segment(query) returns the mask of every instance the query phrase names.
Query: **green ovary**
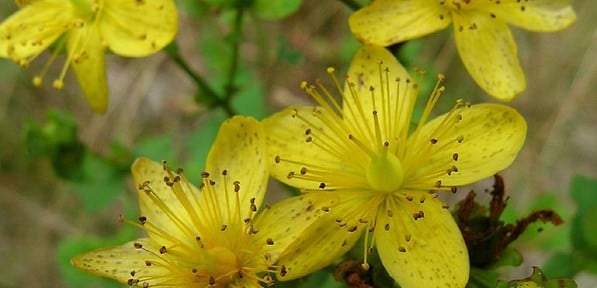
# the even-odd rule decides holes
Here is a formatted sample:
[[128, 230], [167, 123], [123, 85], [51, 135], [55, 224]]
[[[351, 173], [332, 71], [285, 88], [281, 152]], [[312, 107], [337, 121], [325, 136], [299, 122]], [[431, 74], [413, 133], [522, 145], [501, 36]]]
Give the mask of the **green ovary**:
[[103, 5], [103, 1], [100, 1], [96, 2], [98, 7], [94, 8], [95, 4], [96, 5], [93, 1], [89, 0], [71, 0], [71, 2], [76, 12], [75, 12], [77, 17], [79, 17], [85, 21], [89, 21], [93, 20], [96, 15], [96, 12], [100, 10]]
[[400, 188], [403, 183], [404, 177], [404, 172], [400, 161], [394, 154], [384, 153], [384, 155], [378, 155], [370, 160], [366, 173], [366, 178], [369, 185], [375, 190], [385, 192], [393, 192]]

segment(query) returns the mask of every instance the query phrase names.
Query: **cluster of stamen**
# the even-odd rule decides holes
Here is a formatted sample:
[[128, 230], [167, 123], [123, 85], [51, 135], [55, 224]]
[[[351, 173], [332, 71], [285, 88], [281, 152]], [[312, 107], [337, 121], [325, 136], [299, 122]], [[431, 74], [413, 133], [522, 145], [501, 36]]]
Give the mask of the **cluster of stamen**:
[[[361, 188], [389, 192], [398, 191], [403, 184], [408, 184], [410, 188], [425, 190], [434, 189], [452, 191], [453, 187], [442, 185], [441, 177], [449, 176], [459, 171], [456, 165], [459, 158], [458, 152], [454, 152], [451, 158], [431, 164], [435, 168], [421, 177], [416, 177], [417, 168], [423, 165], [430, 166], [428, 160], [439, 151], [451, 150], [458, 151], [458, 145], [465, 141], [463, 134], [451, 140], [446, 137], [452, 127], [462, 121], [461, 109], [470, 107], [470, 103], [459, 100], [433, 133], [433, 137], [427, 140], [429, 144], [422, 147], [410, 147], [407, 152], [406, 138], [416, 139], [430, 116], [433, 108], [445, 90], [441, 83], [444, 79], [443, 75], [439, 75], [435, 88], [428, 100], [418, 125], [409, 137], [409, 126], [418, 92], [418, 86], [407, 79], [404, 85], [400, 85], [400, 79], [396, 79], [397, 86], [393, 97], [400, 97], [395, 103], [391, 100], [389, 70], [379, 63], [381, 87], [369, 87], [374, 108], [368, 114], [360, 103], [359, 97], [366, 97], [358, 92], [355, 87], [366, 83], [357, 84], [346, 77], [347, 89], [342, 91], [332, 68], [327, 69], [345, 102], [342, 108], [328, 90], [318, 82], [318, 87], [303, 82], [301, 86], [320, 106], [312, 108], [311, 115], [303, 115], [304, 110], [293, 109], [291, 117], [299, 119], [307, 127], [304, 132], [305, 145], [312, 145], [333, 158], [345, 168], [341, 171], [332, 171], [326, 167], [313, 164], [308, 161], [287, 158], [282, 155], [275, 156], [274, 163], [287, 162], [298, 168], [288, 172], [287, 178], [308, 180], [315, 183], [313, 189], [328, 189]], [[321, 129], [314, 129], [313, 116], [326, 125]], [[404, 183], [408, 179], [417, 178], [417, 183]], [[417, 71], [417, 75], [423, 76], [425, 72]], [[347, 156], [351, 157], [351, 161], [346, 161]], [[387, 177], [388, 173], [394, 176]]]
[[[352, 210], [336, 220], [336, 224], [345, 228], [348, 233], [365, 232], [365, 247], [363, 268], [368, 269], [367, 257], [374, 245], [375, 239], [368, 236], [376, 229], [377, 210], [391, 203], [402, 203], [388, 210], [388, 215], [393, 214], [392, 209], [399, 209], [418, 222], [426, 216], [422, 208], [428, 198], [437, 198], [437, 190], [456, 192], [456, 187], [443, 185], [442, 179], [458, 173], [459, 145], [466, 141], [463, 135], [451, 136], [454, 126], [463, 121], [462, 109], [470, 107], [470, 103], [458, 100], [431, 134], [430, 139], [422, 139], [421, 131], [431, 115], [432, 111], [445, 89], [441, 84], [445, 76], [440, 75], [415, 129], [409, 134], [409, 128], [417, 97], [420, 78], [415, 78], [414, 84], [410, 79], [395, 79], [395, 92], [390, 84], [390, 71], [379, 62], [380, 87], [371, 86], [363, 89], [368, 83], [354, 82], [346, 75], [346, 89], [342, 90], [332, 67], [327, 70], [344, 102], [342, 107], [332, 95], [319, 81], [314, 86], [303, 82], [300, 87], [320, 105], [313, 108], [310, 115], [302, 115], [307, 111], [294, 108], [290, 117], [300, 120], [305, 127], [303, 145], [313, 145], [343, 165], [331, 165], [331, 167], [343, 166], [342, 171], [333, 171], [326, 167], [314, 165], [308, 161], [287, 158], [283, 155], [276, 155], [273, 162], [291, 164], [297, 169], [288, 172], [287, 179], [310, 180], [320, 189], [335, 190], [349, 188], [353, 190], [360, 189], [369, 200], [361, 207]], [[445, 150], [455, 151], [447, 159], [430, 161], [433, 156]], [[418, 199], [411, 194], [402, 193], [402, 188], [423, 191], [433, 191], [428, 194], [422, 191]], [[359, 97], [371, 97], [371, 111], [366, 111]], [[399, 252], [407, 252], [407, 246], [400, 244]], [[325, 126], [321, 127], [314, 124], [314, 117]], [[424, 77], [424, 71], [416, 71], [417, 77]], [[391, 228], [389, 223], [382, 226], [388, 232]], [[406, 232], [406, 242], [410, 241], [411, 235]], [[323, 207], [322, 211], [328, 211], [335, 207]], [[420, 174], [421, 166], [425, 166], [424, 174]], [[365, 96], [362, 91], [369, 91], [370, 96]], [[405, 200], [387, 200], [387, 197]]]
[[[264, 245], [274, 245], [274, 240], [268, 237], [264, 243], [254, 243], [251, 236], [260, 232], [252, 225], [252, 219], [257, 210], [255, 199], [250, 199], [249, 215], [241, 215], [239, 192], [242, 186], [238, 180], [228, 184], [227, 170], [222, 171], [220, 179], [222, 183], [218, 183], [206, 172], [201, 173], [203, 181], [200, 187], [200, 193], [191, 187], [184, 177], [182, 169], [178, 169], [175, 173], [164, 163], [163, 167], [166, 174], [162, 183], [143, 182], [138, 187], [155, 205], [184, 235], [176, 235], [155, 225], [150, 217], [140, 216], [137, 222], [130, 223], [148, 232], [153, 241], [165, 241], [159, 248], [149, 249], [139, 242], [133, 243], [133, 249], [140, 249], [153, 256], [151, 260], [146, 260], [143, 267], [130, 272], [131, 277], [126, 283], [131, 286], [139, 285], [143, 287], [164, 286], [191, 286], [195, 285], [218, 286], [246, 281], [268, 285], [273, 285], [273, 279], [269, 274], [274, 272], [271, 257], [262, 251]], [[176, 211], [155, 192], [153, 186], [163, 184], [167, 185], [185, 212]], [[153, 267], [165, 268], [169, 271], [169, 275], [158, 275], [152, 272]], [[225, 199], [218, 199], [215, 193], [226, 193]], [[188, 213], [191, 223], [180, 215], [184, 212]], [[224, 185], [223, 192], [216, 185]], [[188, 269], [180, 268], [182, 262], [184, 267], [193, 267]], [[234, 200], [227, 196], [234, 193]], [[199, 208], [196, 203], [205, 203]], [[199, 194], [205, 199], [201, 202]], [[266, 276], [257, 276], [262, 273]], [[230, 185], [231, 191], [227, 190]]]

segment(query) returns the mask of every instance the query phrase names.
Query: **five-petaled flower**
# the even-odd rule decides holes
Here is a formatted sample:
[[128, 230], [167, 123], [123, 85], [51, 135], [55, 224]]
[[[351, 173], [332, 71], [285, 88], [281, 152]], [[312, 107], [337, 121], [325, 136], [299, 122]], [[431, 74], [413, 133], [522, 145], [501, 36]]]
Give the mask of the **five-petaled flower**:
[[51, 63], [59, 52], [66, 50], [66, 61], [59, 75], [53, 83], [54, 88], [61, 89], [64, 85], [63, 80], [69, 67], [73, 69], [83, 92], [90, 106], [98, 113], [104, 113], [107, 107], [108, 95], [104, 54], [107, 48], [115, 54], [130, 57], [144, 57], [156, 52], [173, 40], [177, 30], [177, 14], [175, 5], [172, 0], [38, 0], [17, 1], [22, 8], [0, 24], [0, 57], [9, 58], [25, 68], [44, 50], [56, 42], [52, 55], [40, 74], [33, 79], [34, 85], [38, 86], [42, 84], [42, 80]]
[[363, 42], [383, 46], [389, 45], [420, 37], [443, 29], [453, 22], [456, 45], [464, 65], [478, 85], [489, 94], [498, 99], [508, 101], [524, 90], [526, 86], [525, 78], [517, 56], [517, 47], [508, 25], [509, 24], [533, 31], [557, 31], [565, 28], [575, 21], [576, 15], [567, 0], [448, 0], [378, 0], [352, 14], [349, 21], [353, 34]]
[[75, 266], [101, 276], [113, 278], [131, 286], [150, 287], [259, 287], [273, 283], [271, 275], [275, 268], [274, 263], [281, 249], [285, 247], [289, 234], [282, 232], [286, 227], [284, 223], [276, 224], [276, 217], [255, 216], [261, 204], [267, 184], [268, 176], [264, 152], [265, 139], [260, 125], [256, 120], [237, 116], [223, 124], [208, 156], [206, 172], [202, 173], [203, 182], [198, 188], [187, 182], [181, 170], [173, 171], [168, 167], [144, 158], [137, 159], [132, 168], [134, 181], [138, 190], [141, 215], [136, 222], [129, 222], [147, 232], [148, 237], [129, 242], [121, 246], [89, 252], [75, 257], [72, 262]]
[[289, 212], [278, 217], [282, 223], [295, 221], [291, 231], [296, 237], [279, 259], [281, 279], [295, 279], [330, 264], [346, 252], [364, 235], [365, 246], [363, 268], [368, 269], [367, 253], [376, 246], [382, 262], [389, 273], [402, 287], [465, 287], [469, 272], [468, 252], [460, 232], [445, 204], [437, 198], [439, 191], [455, 191], [457, 186], [472, 183], [506, 168], [516, 157], [526, 137], [526, 122], [518, 112], [507, 106], [496, 104], [472, 105], [459, 100], [450, 111], [429, 121], [432, 109], [444, 91], [440, 78], [416, 126], [411, 126], [418, 89], [417, 80], [412, 80], [392, 55], [384, 48], [369, 46], [359, 51], [351, 64], [343, 92], [332, 68], [328, 69], [343, 102], [339, 104], [329, 90], [319, 83], [314, 86], [303, 82], [302, 87], [320, 105], [315, 107], [292, 107], [263, 120], [264, 127], [268, 132], [267, 141], [271, 175], [285, 183], [302, 189], [303, 195], [275, 204], [272, 209]]

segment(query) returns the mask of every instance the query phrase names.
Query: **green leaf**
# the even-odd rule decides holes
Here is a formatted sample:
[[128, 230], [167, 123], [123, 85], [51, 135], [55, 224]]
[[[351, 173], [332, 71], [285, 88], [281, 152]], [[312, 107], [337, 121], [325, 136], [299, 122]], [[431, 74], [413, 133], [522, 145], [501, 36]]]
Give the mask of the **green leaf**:
[[81, 177], [74, 180], [71, 184], [83, 202], [83, 209], [88, 213], [93, 213], [103, 209], [113, 202], [123, 189], [123, 175], [105, 160], [95, 155], [89, 153], [85, 153], [81, 166]]
[[[198, 42], [200, 53], [208, 66], [207, 71], [221, 72], [218, 74], [224, 75], [230, 66], [230, 60], [232, 52], [230, 45], [223, 41], [222, 36], [218, 30], [211, 27], [201, 27], [202, 36], [201, 38], [201, 42]], [[214, 78], [214, 74], [208, 74], [205, 78], [211, 84]], [[212, 84], [215, 90], [218, 85]], [[221, 91], [216, 91], [220, 94], [221, 94]], [[220, 17], [225, 17], [225, 14]]]
[[239, 90], [232, 99], [232, 107], [241, 115], [254, 117], [258, 120], [264, 119], [267, 115], [265, 108], [266, 106], [265, 93], [261, 84], [251, 74], [246, 72], [246, 70], [240, 70], [237, 76], [237, 83]]
[[167, 135], [163, 134], [162, 135], [145, 138], [137, 145], [135, 147], [132, 154], [136, 157], [147, 157], [153, 160], [158, 162], [163, 160], [170, 161], [174, 161], [177, 155], [173, 145], [173, 141], [171, 137]]
[[578, 273], [581, 268], [578, 264], [578, 258], [573, 254], [565, 252], [559, 252], [552, 255], [550, 259], [543, 265], [543, 269], [546, 275], [550, 278], [571, 278]]
[[229, 9], [233, 7], [237, 0], [202, 0], [200, 1], [208, 5], [212, 6], [212, 8], [223, 9]]
[[498, 280], [499, 273], [494, 270], [488, 270], [480, 269], [475, 267], [471, 267], [470, 273], [469, 282], [466, 287], [469, 288], [482, 288], [495, 287]]
[[507, 224], [511, 224], [516, 223], [516, 222], [521, 216], [511, 204], [507, 204], [503, 212], [500, 216], [500, 220]]
[[597, 274], [597, 259], [593, 259], [595, 258], [588, 260], [584, 268], [584, 271], [589, 272], [587, 273]]
[[185, 0], [177, 0], [176, 3], [179, 11], [183, 11], [196, 18], [206, 17], [205, 16], [209, 10], [208, 3], [204, 3], [207, 2], [213, 2], [216, 0], [209, 1]]
[[577, 175], [572, 179], [571, 190], [570, 188], [572, 198], [576, 203], [580, 211], [581, 210], [587, 210], [593, 208], [597, 206], [597, 179], [591, 179], [587, 177], [581, 175]]
[[78, 130], [76, 121], [70, 114], [61, 112], [56, 110], [49, 110], [47, 116], [48, 121], [42, 128], [44, 135], [48, 138], [51, 143], [69, 143], [77, 139], [77, 130]]
[[191, 183], [198, 185], [201, 181], [200, 173], [204, 171], [208, 152], [216, 136], [222, 122], [228, 118], [222, 110], [214, 110], [195, 132], [189, 135], [185, 140], [185, 147], [186, 152], [184, 158], [185, 160], [182, 166], [185, 170], [185, 175]]
[[81, 177], [81, 167], [83, 164], [83, 159], [86, 153], [86, 147], [80, 142], [77, 140], [71, 143], [57, 145], [54, 152], [51, 156], [52, 166], [56, 175], [64, 179], [73, 180]]
[[[583, 212], [578, 214], [579, 220], [580, 231], [582, 231], [583, 239], [586, 245], [586, 249], [593, 251], [597, 251], [597, 229], [595, 229], [595, 219], [597, 219], [597, 207], [593, 207], [595, 208]], [[596, 255], [597, 253], [592, 253]]]
[[408, 71], [412, 71], [412, 70], [416, 65], [416, 60], [421, 51], [423, 47], [423, 40], [412, 40], [402, 43], [396, 54], [396, 56], [399, 61]]
[[506, 266], [517, 266], [521, 265], [523, 261], [523, 257], [521, 253], [516, 249], [511, 247], [507, 247], [506, 249], [502, 251], [501, 258], [492, 265], [492, 268], [494, 268]]
[[42, 125], [32, 120], [28, 121], [25, 127], [25, 143], [28, 152], [31, 156], [40, 158], [45, 157], [49, 157], [51, 161], [53, 169], [57, 176], [69, 180], [81, 177], [80, 171], [83, 157], [87, 149], [78, 138], [78, 129], [76, 121], [70, 114], [61, 112], [56, 110], [48, 110], [46, 117], [46, 122]]
[[303, 0], [254, 0], [250, 8], [251, 12], [256, 16], [264, 20], [274, 20], [283, 18], [297, 11], [301, 4]]
[[61, 112], [56, 110], [48, 110], [45, 123], [41, 124], [31, 120], [26, 123], [25, 130], [25, 139], [28, 151], [31, 155], [36, 157], [55, 156], [56, 151], [60, 145], [68, 146], [79, 142], [78, 137], [78, 132], [77, 124], [73, 117], [70, 114]]
[[597, 232], [592, 222], [597, 216], [597, 191], [597, 180], [588, 178], [577, 174], [573, 179], [570, 192], [573, 199], [576, 203], [578, 208], [572, 223], [571, 233], [573, 245], [577, 249], [588, 252], [594, 256], [597, 256]]
[[[348, 69], [353, 57], [356, 53], [363, 45], [359, 42], [351, 35], [351, 36], [341, 38], [342, 42], [339, 45], [338, 53], [340, 57], [340, 63], [345, 63], [343, 67], [335, 67], [344, 71]], [[325, 67], [320, 67], [321, 71], [325, 71]]]
[[24, 130], [25, 146], [26, 144], [27, 151], [31, 156], [39, 158], [49, 156], [53, 154], [55, 147], [50, 145], [46, 137], [42, 132], [39, 124], [30, 120], [26, 122]]
[[569, 279], [553, 279], [545, 282], [544, 281], [543, 287], [546, 288], [576, 288], [578, 287], [576, 283], [573, 280]]
[[[556, 226], [550, 223], [545, 223], [538, 221], [534, 223], [531, 223], [521, 236], [519, 241], [524, 241], [528, 243], [533, 240], [533, 247], [543, 248], [547, 250], [555, 250], [562, 251], [570, 249], [572, 245], [571, 240], [569, 236], [571, 225], [562, 225]], [[559, 216], [567, 221], [571, 218], [571, 214], [561, 200], [554, 194], [545, 194], [536, 198], [527, 210], [528, 214], [532, 211], [544, 209], [551, 209], [556, 212]]]
[[117, 170], [121, 173], [127, 175], [130, 173], [130, 168], [136, 157], [133, 155], [133, 151], [121, 143], [116, 141], [115, 141], [110, 144], [110, 152], [109, 157], [110, 164]]
[[345, 287], [345, 285], [335, 280], [332, 272], [325, 270], [321, 270], [323, 271], [316, 272], [312, 274], [307, 279], [307, 281], [300, 287], [313, 287], [332, 288], [336, 288]]

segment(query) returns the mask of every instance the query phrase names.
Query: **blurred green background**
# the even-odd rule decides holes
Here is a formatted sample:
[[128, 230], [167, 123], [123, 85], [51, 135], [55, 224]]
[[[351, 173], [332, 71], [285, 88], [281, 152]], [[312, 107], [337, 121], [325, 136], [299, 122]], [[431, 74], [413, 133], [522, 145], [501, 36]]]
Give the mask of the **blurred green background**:
[[[108, 112], [103, 116], [95, 115], [87, 106], [72, 73], [68, 74], [64, 91], [56, 91], [47, 84], [37, 89], [31, 85], [32, 78], [43, 66], [48, 57], [47, 51], [26, 70], [5, 59], [0, 59], [0, 257], [0, 287], [122, 287], [127, 286], [85, 274], [71, 267], [68, 261], [75, 253], [121, 243], [139, 236], [138, 231], [117, 221], [120, 214], [130, 219], [137, 217], [136, 198], [128, 168], [136, 156], [147, 156], [155, 160], [167, 160], [175, 167], [184, 167], [186, 175], [197, 183], [209, 146], [226, 115], [222, 110], [199, 104], [206, 98], [165, 52], [141, 59], [128, 59], [107, 55], [108, 73], [111, 96]], [[501, 279], [515, 279], [530, 276], [532, 266], [541, 266], [549, 277], [575, 277], [579, 287], [597, 287], [597, 229], [593, 228], [597, 209], [597, 62], [597, 0], [571, 0], [577, 13], [578, 21], [567, 30], [555, 33], [533, 33], [513, 28], [522, 65], [527, 77], [527, 89], [511, 103], [527, 118], [529, 131], [525, 147], [514, 164], [503, 173], [510, 199], [504, 220], [513, 221], [537, 208], [552, 208], [564, 217], [565, 223], [559, 227], [535, 225], [515, 244], [526, 259], [522, 266], [500, 269]], [[351, 10], [339, 1], [289, 1], [276, 8], [267, 6], [281, 1], [256, 1], [243, 20], [242, 35], [233, 32], [234, 13], [228, 1], [209, 0], [178, 0], [180, 29], [177, 41], [181, 55], [218, 91], [225, 91], [235, 41], [239, 41], [238, 68], [233, 80], [236, 87], [232, 105], [240, 114], [262, 118], [287, 105], [310, 102], [298, 85], [303, 80], [326, 79], [325, 67], [334, 66], [344, 72], [359, 45], [351, 36], [347, 23]], [[426, 69], [430, 74], [441, 73], [446, 75], [447, 92], [436, 112], [440, 113], [458, 98], [475, 102], [494, 101], [477, 87], [461, 65], [450, 30], [404, 44], [398, 54], [406, 66]], [[314, 276], [320, 287], [343, 287], [325, 272]], [[11, 0], [0, 3], [0, 19], [4, 19], [18, 8]], [[269, 202], [273, 202], [286, 195], [281, 187], [272, 184]], [[476, 183], [472, 188], [480, 192], [491, 186], [492, 181]], [[61, 65], [54, 65], [48, 75], [57, 75]], [[449, 201], [454, 202], [464, 195], [459, 194]]]

